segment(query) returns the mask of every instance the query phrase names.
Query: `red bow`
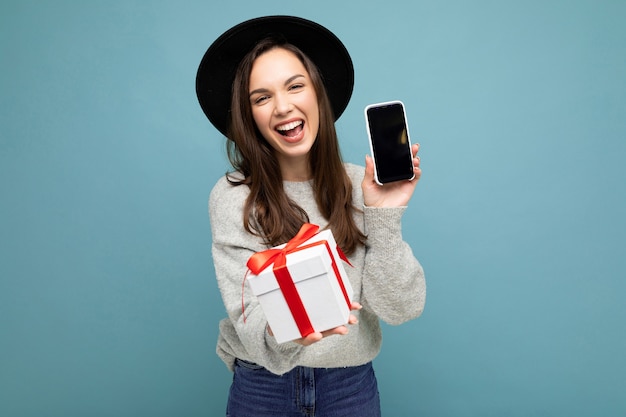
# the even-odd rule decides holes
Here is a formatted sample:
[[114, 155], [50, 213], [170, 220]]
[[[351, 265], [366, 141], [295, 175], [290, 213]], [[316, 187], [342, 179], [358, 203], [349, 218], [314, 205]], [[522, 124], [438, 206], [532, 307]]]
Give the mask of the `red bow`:
[[260, 274], [263, 270], [273, 263], [275, 265], [274, 270], [278, 266], [286, 264], [286, 255], [294, 251], [299, 246], [314, 236], [319, 231], [319, 226], [305, 222], [294, 238], [293, 238], [281, 249], [272, 248], [261, 252], [257, 252], [249, 258], [247, 265], [249, 270], [256, 275]]

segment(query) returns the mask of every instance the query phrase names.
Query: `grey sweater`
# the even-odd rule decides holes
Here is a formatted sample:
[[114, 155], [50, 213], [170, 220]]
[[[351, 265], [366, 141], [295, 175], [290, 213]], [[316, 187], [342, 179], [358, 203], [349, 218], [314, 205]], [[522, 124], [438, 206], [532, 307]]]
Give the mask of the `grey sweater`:
[[[353, 184], [354, 204], [363, 208], [363, 213], [354, 213], [356, 223], [368, 237], [366, 247], [360, 246], [349, 258], [352, 265], [345, 268], [354, 291], [353, 300], [361, 303], [364, 308], [357, 312], [358, 323], [349, 327], [349, 334], [329, 336], [307, 348], [293, 342], [278, 344], [266, 330], [267, 322], [257, 300], [247, 284], [243, 285], [247, 261], [253, 253], [267, 249], [262, 239], [247, 233], [242, 225], [242, 210], [249, 191], [247, 186], [231, 186], [223, 176], [214, 186], [209, 199], [209, 211], [212, 234], [212, 253], [218, 284], [228, 317], [220, 321], [217, 354], [232, 371], [235, 358], [246, 360], [263, 366], [275, 374], [282, 374], [297, 366], [318, 367], [341, 367], [362, 365], [374, 359], [381, 347], [382, 335], [379, 320], [396, 325], [417, 317], [423, 312], [426, 290], [423, 270], [407, 243], [403, 241], [401, 231], [401, 218], [406, 208], [373, 208], [364, 206], [361, 185], [364, 168], [351, 164], [344, 164]], [[328, 222], [320, 213], [315, 202], [311, 182], [283, 182], [286, 193], [308, 213], [310, 222], [324, 228]], [[244, 303], [245, 321], [242, 312], [242, 298]]]

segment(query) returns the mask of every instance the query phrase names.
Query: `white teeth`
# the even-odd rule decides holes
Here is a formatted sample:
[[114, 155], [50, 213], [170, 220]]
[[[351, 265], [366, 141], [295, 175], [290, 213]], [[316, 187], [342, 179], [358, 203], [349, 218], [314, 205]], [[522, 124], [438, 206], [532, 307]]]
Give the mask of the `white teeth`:
[[276, 127], [276, 130], [283, 131], [288, 131], [293, 129], [302, 124], [302, 123], [301, 119], [300, 121], [296, 121], [292, 122], [282, 125]]

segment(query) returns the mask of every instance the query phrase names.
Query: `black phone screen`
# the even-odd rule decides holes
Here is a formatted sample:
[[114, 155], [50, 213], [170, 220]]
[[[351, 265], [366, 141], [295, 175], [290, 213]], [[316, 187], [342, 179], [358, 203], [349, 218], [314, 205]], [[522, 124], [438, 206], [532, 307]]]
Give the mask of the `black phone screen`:
[[368, 106], [366, 112], [372, 151], [376, 168], [376, 175], [379, 183], [386, 183], [401, 180], [411, 179], [414, 174], [410, 143], [404, 110], [402, 103], [397, 102], [378, 105]]

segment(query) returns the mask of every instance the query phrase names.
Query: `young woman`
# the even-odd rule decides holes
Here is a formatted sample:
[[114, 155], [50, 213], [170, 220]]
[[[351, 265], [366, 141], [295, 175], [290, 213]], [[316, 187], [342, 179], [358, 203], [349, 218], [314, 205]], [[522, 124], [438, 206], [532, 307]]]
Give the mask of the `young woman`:
[[[380, 350], [382, 338], [380, 320], [395, 325], [420, 316], [425, 302], [424, 272], [401, 235], [401, 219], [421, 174], [417, 145], [413, 145], [415, 179], [380, 185], [373, 180], [373, 161], [366, 156], [365, 168], [342, 162], [334, 123], [346, 107], [352, 92], [353, 80], [352, 62], [343, 44], [327, 29], [311, 21], [287, 16], [271, 16], [244, 22], [230, 29], [210, 46], [198, 69], [197, 92], [201, 106], [212, 123], [227, 136], [228, 154], [234, 170], [218, 181], [210, 195], [209, 206], [213, 243], [212, 250], [217, 279], [228, 316], [220, 322], [217, 353], [234, 374], [227, 407], [227, 416], [380, 416], [380, 409], [377, 385], [371, 363]], [[243, 281], [250, 255], [289, 241], [306, 222], [330, 229], [352, 264], [346, 271], [354, 291], [353, 313], [347, 325], [282, 344], [276, 342], [257, 300]]]

